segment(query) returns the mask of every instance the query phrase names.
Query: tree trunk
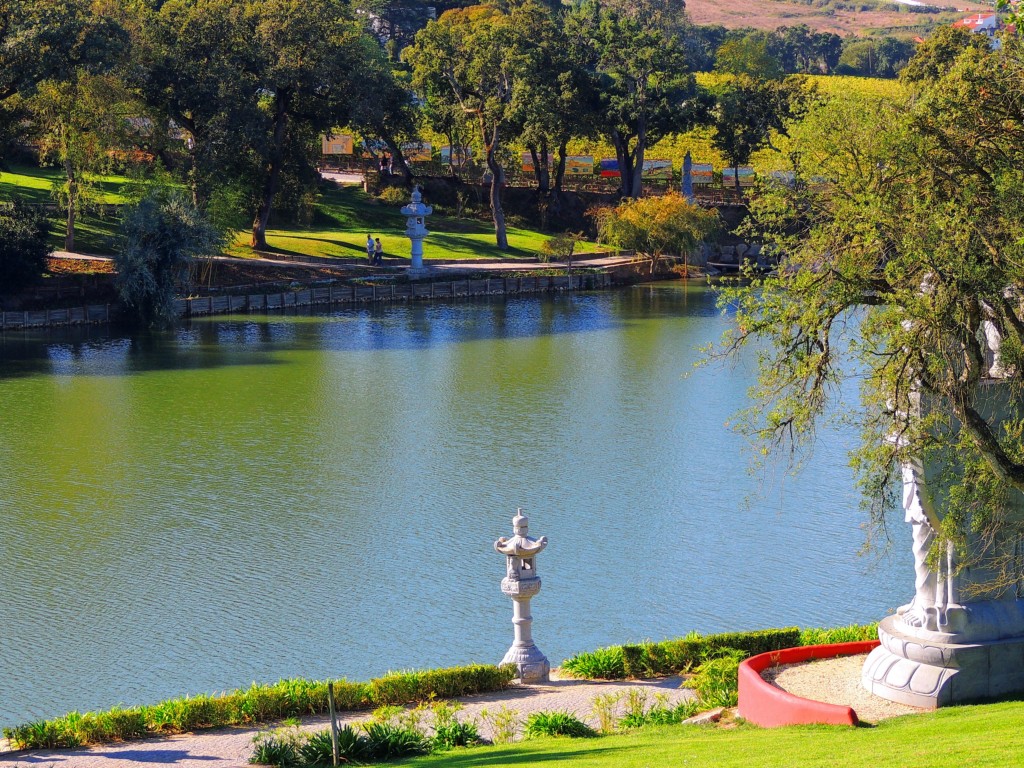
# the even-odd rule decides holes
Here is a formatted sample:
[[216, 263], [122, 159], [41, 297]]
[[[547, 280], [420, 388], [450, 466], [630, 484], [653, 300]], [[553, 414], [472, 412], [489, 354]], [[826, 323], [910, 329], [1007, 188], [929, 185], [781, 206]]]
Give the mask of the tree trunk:
[[498, 147], [498, 129], [496, 125], [492, 130], [490, 140], [486, 146], [486, 162], [492, 176], [490, 194], [490, 201], [495, 229], [497, 247], [501, 250], [507, 250], [508, 246], [505, 221], [501, 201], [502, 190], [505, 182], [505, 172], [498, 160], [496, 154]]
[[406, 160], [399, 144], [395, 141], [393, 137], [385, 131], [381, 130], [379, 132], [392, 154], [393, 166], [397, 164], [399, 169], [402, 174], [404, 183], [408, 186], [412, 184], [414, 176]]
[[631, 197], [638, 198], [642, 196], [642, 178], [646, 147], [646, 126], [645, 121], [641, 120], [639, 124], [638, 133], [636, 140], [636, 145], [633, 154], [632, 180], [631, 187]]
[[567, 149], [567, 141], [562, 141], [559, 145], [556, 165], [555, 170], [555, 178], [553, 188], [556, 195], [562, 192], [566, 165]]
[[179, 110], [172, 113], [172, 118], [189, 136], [187, 143], [189, 162], [189, 169], [187, 173], [188, 181], [193, 204], [198, 209], [205, 208], [206, 196], [199, 188], [200, 177], [199, 164], [197, 159], [199, 151], [201, 140], [195, 121]]
[[531, 144], [527, 145], [533, 162], [534, 171], [534, 175], [538, 185], [538, 191], [542, 197], [549, 191], [550, 180], [547, 164], [547, 151], [546, 142], [542, 142], [539, 152], [535, 145]]
[[632, 158], [628, 148], [629, 138], [616, 131], [612, 131], [612, 143], [615, 148], [620, 180], [620, 192], [623, 197], [633, 197], [633, 187]]
[[278, 190], [283, 159], [283, 149], [287, 126], [287, 108], [290, 95], [288, 89], [279, 90], [275, 98], [274, 128], [273, 141], [269, 156], [269, 165], [263, 187], [260, 202], [254, 220], [251, 247], [258, 250], [267, 250], [266, 232], [272, 208], [273, 200]]
[[738, 172], [738, 164], [733, 165], [734, 175], [734, 187], [735, 191], [739, 196], [740, 192], [740, 186]]
[[[542, 194], [547, 194], [550, 190], [550, 172], [548, 163], [550, 154], [547, 139], [543, 138], [540, 145], [540, 161], [539, 165], [534, 165], [538, 172], [539, 189]], [[535, 164], [538, 159], [535, 158]]]
[[78, 196], [78, 188], [77, 179], [74, 168], [70, 160], [65, 159], [64, 164], [67, 180], [67, 190], [68, 194], [67, 201], [66, 235], [65, 239], [64, 250], [71, 252], [74, 250], [76, 209]]

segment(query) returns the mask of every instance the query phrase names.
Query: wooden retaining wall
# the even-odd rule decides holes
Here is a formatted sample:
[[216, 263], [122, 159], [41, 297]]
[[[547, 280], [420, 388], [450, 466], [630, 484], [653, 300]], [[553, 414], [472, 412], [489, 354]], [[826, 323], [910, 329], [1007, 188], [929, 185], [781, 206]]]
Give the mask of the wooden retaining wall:
[[[384, 285], [325, 286], [296, 291], [267, 294], [210, 296], [176, 300], [175, 305], [176, 313], [182, 318], [231, 313], [260, 313], [291, 308], [338, 304], [349, 305], [378, 302], [445, 300], [482, 296], [527, 294], [559, 291], [604, 289], [611, 286], [611, 276], [606, 273], [589, 273], [569, 276], [470, 279], [441, 282], [418, 282]], [[0, 331], [36, 327], [105, 323], [111, 320], [111, 305], [105, 304], [73, 308], [18, 312], [0, 312]]]
[[112, 315], [110, 303], [69, 308], [28, 311], [12, 311], [0, 312], [0, 331], [36, 327], [49, 327], [69, 325], [94, 324], [109, 323]]

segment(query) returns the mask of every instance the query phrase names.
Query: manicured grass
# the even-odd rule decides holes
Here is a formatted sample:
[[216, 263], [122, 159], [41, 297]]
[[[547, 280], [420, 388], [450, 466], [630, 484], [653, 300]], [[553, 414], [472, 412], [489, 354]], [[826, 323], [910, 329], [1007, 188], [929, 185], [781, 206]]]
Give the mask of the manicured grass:
[[[37, 167], [16, 165], [7, 170], [0, 170], [0, 201], [7, 201], [16, 197], [26, 202], [41, 205], [52, 205], [56, 202], [50, 192], [55, 183], [62, 183], [64, 179], [61, 170], [55, 167]], [[108, 255], [114, 252], [114, 240], [119, 222], [115, 209], [108, 208], [102, 216], [91, 214], [80, 216], [76, 224], [76, 251], [92, 254]], [[99, 202], [105, 206], [115, 206], [126, 202], [121, 191], [123, 185], [129, 182], [128, 178], [116, 175], [97, 176], [100, 195]], [[56, 250], [63, 250], [66, 221], [63, 214], [53, 213], [49, 217], [51, 228], [49, 243]]]
[[[387, 257], [410, 258], [410, 242], [404, 234], [405, 222], [397, 207], [380, 203], [356, 187], [339, 187], [325, 182], [317, 206], [316, 223], [309, 226], [282, 224], [270, 227], [267, 239], [272, 251], [293, 255], [351, 258], [365, 258], [366, 234], [381, 238]], [[489, 220], [462, 219], [433, 214], [426, 222], [431, 234], [423, 244], [426, 259], [530, 259], [541, 251], [543, 243], [553, 235], [512, 226], [508, 227], [509, 250], [500, 252], [495, 244], [493, 226]], [[0, 173], [0, 202], [17, 197], [34, 204], [52, 204], [51, 186], [63, 180], [59, 168], [16, 166]], [[102, 218], [92, 215], [81, 217], [76, 228], [76, 251], [103, 255], [112, 253], [119, 220], [114, 212]], [[126, 202], [119, 190], [129, 179], [119, 176], [99, 177], [103, 205], [116, 205]], [[255, 255], [249, 247], [250, 232], [238, 231], [228, 250], [231, 256], [248, 257]], [[53, 215], [51, 245], [56, 249], [63, 249], [65, 225], [62, 215]], [[594, 253], [599, 247], [593, 242], [580, 242], [577, 247], [577, 253]]]
[[[282, 225], [269, 228], [267, 238], [272, 251], [293, 255], [336, 257], [365, 257], [365, 244], [368, 233], [381, 239], [385, 254], [389, 257], [410, 258], [411, 243], [404, 233], [406, 220], [399, 212], [399, 207], [380, 203], [357, 187], [325, 185], [318, 203], [317, 223], [310, 226]], [[495, 245], [493, 226], [489, 220], [460, 219], [434, 214], [427, 219], [427, 227], [431, 234], [424, 243], [424, 259], [528, 259], [540, 252], [543, 243], [553, 235], [510, 226], [508, 230], [509, 249], [501, 252]], [[232, 256], [251, 257], [250, 232], [240, 231], [229, 250]], [[582, 242], [577, 245], [577, 253], [591, 253], [598, 249], [596, 243]]]
[[979, 706], [950, 708], [933, 713], [890, 719], [872, 728], [847, 728], [823, 726], [804, 726], [764, 730], [746, 724], [734, 729], [684, 726], [645, 729], [628, 734], [589, 740], [543, 739], [497, 747], [479, 747], [405, 761], [400, 765], [458, 768], [473, 766], [512, 766], [557, 763], [560, 768], [677, 768], [681, 766], [717, 768], [807, 768], [829, 766], [845, 768], [924, 768], [979, 768], [1015, 765], [1020, 761], [1021, 730], [1024, 726], [1024, 702], [1013, 702]]
[[[0, 200], [9, 200], [16, 196], [29, 203], [42, 204], [50, 204], [54, 202], [51, 192], [54, 183], [64, 183], [64, 174], [58, 167], [40, 167], [12, 165], [9, 170], [0, 170]], [[116, 175], [103, 175], [94, 177], [100, 191], [100, 203], [108, 205], [117, 205], [125, 202], [121, 192], [122, 186], [130, 181], [127, 177]]]

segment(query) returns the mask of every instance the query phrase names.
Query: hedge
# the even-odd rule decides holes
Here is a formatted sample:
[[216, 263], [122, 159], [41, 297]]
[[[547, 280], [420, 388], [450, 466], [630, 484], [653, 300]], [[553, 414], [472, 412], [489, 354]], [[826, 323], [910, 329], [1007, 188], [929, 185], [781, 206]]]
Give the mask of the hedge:
[[[328, 711], [328, 682], [302, 679], [286, 679], [273, 684], [257, 684], [221, 695], [203, 695], [173, 699], [146, 706], [113, 709], [96, 713], [73, 712], [58, 718], [4, 729], [3, 734], [17, 749], [70, 748], [107, 741], [123, 741], [239, 724], [258, 724], [286, 718], [322, 714]], [[463, 667], [421, 671], [393, 672], [367, 683], [340, 681], [332, 683], [338, 711], [369, 709], [384, 705], [427, 701], [507, 689], [518, 674], [514, 665], [472, 665]]]
[[565, 661], [562, 669], [575, 677], [591, 679], [616, 679], [654, 677], [686, 672], [720, 650], [731, 649], [741, 651], [747, 656], [803, 645], [833, 643], [877, 637], [877, 624], [827, 629], [799, 629], [795, 627], [744, 632], [725, 633], [702, 636], [692, 633], [684, 637], [657, 642], [613, 646], [579, 654]]

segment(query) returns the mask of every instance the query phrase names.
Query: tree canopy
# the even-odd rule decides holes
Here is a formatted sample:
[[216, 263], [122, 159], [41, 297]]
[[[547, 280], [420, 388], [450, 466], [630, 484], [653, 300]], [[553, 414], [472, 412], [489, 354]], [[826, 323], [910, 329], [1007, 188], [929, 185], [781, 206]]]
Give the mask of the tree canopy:
[[501, 195], [505, 182], [503, 154], [506, 139], [515, 123], [516, 113], [514, 107], [517, 92], [525, 88], [528, 65], [528, 43], [518, 23], [519, 18], [531, 14], [537, 7], [527, 3], [508, 14], [489, 6], [476, 6], [447, 12], [420, 33], [408, 56], [414, 72], [415, 83], [422, 93], [441, 102], [449, 112], [461, 109], [476, 129], [484, 149], [487, 167], [491, 176], [491, 208], [497, 244], [501, 250], [508, 247]]
[[[835, 101], [818, 104], [792, 133], [794, 183], [769, 185], [751, 204], [751, 227], [778, 257], [778, 269], [724, 293], [724, 301], [738, 310], [726, 348], [735, 349], [760, 338], [760, 378], [746, 425], [768, 447], [808, 448], [840, 382], [854, 376], [861, 382], [864, 407], [857, 415], [865, 436], [853, 459], [877, 523], [893, 505], [897, 462], [922, 457], [940, 459], [947, 472], [949, 510], [941, 534], [962, 549], [968, 535], [999, 536], [1020, 531], [1021, 522], [1006, 514], [1011, 496], [1024, 490], [1024, 411], [1020, 394], [1024, 376], [1024, 195], [1024, 103], [1020, 98], [1024, 61], [1020, 40], [1013, 39], [997, 51], [969, 46], [958, 54], [947, 71], [902, 103]], [[990, 372], [997, 371], [1010, 404], [999, 420], [991, 408]], [[1009, 563], [996, 581], [1006, 585], [1018, 578], [1020, 564]], [[992, 339], [1000, 339], [999, 364], [992, 370]]]

